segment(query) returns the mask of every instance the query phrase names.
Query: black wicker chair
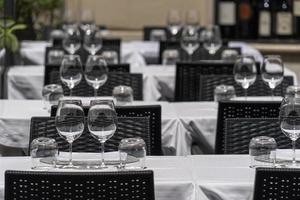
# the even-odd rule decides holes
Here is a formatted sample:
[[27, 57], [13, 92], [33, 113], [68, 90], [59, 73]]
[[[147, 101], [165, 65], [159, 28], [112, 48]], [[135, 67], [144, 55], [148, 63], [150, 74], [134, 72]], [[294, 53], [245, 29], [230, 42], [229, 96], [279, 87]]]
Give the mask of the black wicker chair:
[[[107, 141], [106, 146], [106, 151], [117, 151], [120, 141], [124, 138], [139, 137], [143, 138], [146, 144], [147, 155], [153, 155], [154, 151], [156, 151], [156, 148], [162, 148], [155, 146], [157, 144], [151, 139], [155, 138], [151, 135], [150, 128], [150, 117], [118, 117], [118, 121], [117, 130], [113, 137]], [[31, 119], [30, 136], [29, 145], [33, 139], [40, 137], [45, 137], [54, 138], [57, 142], [61, 151], [68, 151], [68, 143], [62, 138], [58, 135], [55, 124], [55, 117], [34, 117]], [[99, 143], [89, 132], [86, 127], [84, 132], [78, 139], [74, 141], [73, 146], [73, 152], [99, 152]]]
[[169, 34], [166, 27], [160, 26], [145, 26], [143, 29], [143, 35], [144, 41], [149, 41], [151, 40], [150, 36], [151, 36], [152, 31], [156, 30], [160, 30], [165, 32], [166, 33], [166, 37], [168, 37], [168, 33]]
[[[151, 149], [152, 147], [151, 151], [153, 155], [162, 155], [161, 134], [161, 106], [159, 105], [140, 105], [138, 106], [128, 106], [116, 107], [116, 110], [118, 117], [149, 117], [150, 123]], [[56, 114], [57, 106], [52, 106], [51, 109], [51, 116], [55, 116]], [[86, 114], [87, 115], [89, 107], [84, 107], [84, 110]]]
[[[133, 94], [134, 100], [143, 100], [143, 75], [141, 74], [126, 73], [116, 72], [112, 72], [108, 74], [108, 79], [106, 83], [97, 91], [99, 96], [111, 96], [113, 91], [114, 87], [121, 85], [130, 86], [133, 90]], [[83, 79], [78, 85], [73, 88], [72, 92], [73, 96], [84, 96], [88, 97], [90, 96], [94, 96], [94, 89]], [[70, 91], [66, 85], [62, 83], [59, 77], [59, 72], [55, 71], [54, 71], [50, 73], [50, 83], [53, 83], [62, 85], [64, 94], [65, 96], [69, 96], [70, 95]]]
[[[200, 75], [233, 75], [233, 70], [234, 64], [233, 62], [219, 61], [200, 61], [202, 62], [190, 63], [183, 62], [181, 63], [177, 63], [176, 67], [175, 88], [175, 101], [195, 101], [199, 100], [200, 82]], [[257, 63], [257, 67], [258, 73], [260, 73], [259, 69], [261, 64]]]
[[[52, 73], [56, 73], [59, 72], [60, 66], [60, 65], [47, 64], [45, 65], [44, 78], [44, 85], [50, 84], [50, 77]], [[125, 64], [126, 63], [122, 64], [109, 64], [107, 65], [109, 73], [110, 72], [118, 72], [129, 73], [130, 71], [130, 64]]]
[[[213, 101], [214, 99], [214, 91], [215, 87], [222, 84], [229, 85], [233, 85], [235, 89], [237, 97], [238, 96], [244, 96], [244, 89], [239, 85], [235, 82], [233, 75], [200, 75], [200, 80], [199, 99], [197, 100], [204, 101]], [[271, 91], [269, 87], [262, 81], [261, 77], [257, 77], [257, 79], [253, 85], [249, 87], [247, 91], [247, 95], [250, 96], [266, 96], [271, 95]], [[276, 87], [274, 91], [274, 95], [277, 96], [284, 96], [286, 91], [286, 88], [291, 85], [293, 85], [294, 81], [292, 76], [285, 76], [281, 84]]]
[[271, 101], [272, 102], [266, 101], [246, 101], [248, 102], [242, 101], [230, 101], [226, 102], [219, 102], [217, 121], [216, 141], [215, 144], [215, 154], [224, 154], [225, 152], [224, 139], [225, 141], [225, 120], [229, 118], [278, 118], [280, 106], [281, 102]]
[[254, 191], [254, 195], [253, 200], [277, 200], [281, 199], [292, 200], [300, 200], [300, 187], [299, 189], [300, 181], [300, 169], [292, 168], [257, 168], [256, 171]]
[[14, 171], [10, 170], [5, 172], [5, 200], [38, 200], [47, 199], [64, 200], [68, 199], [77, 200], [84, 200], [91, 199], [89, 200], [101, 199], [105, 200], [118, 199], [136, 199], [153, 200], [155, 199], [154, 188], [154, 182], [153, 171], [148, 170], [142, 171], [127, 171], [105, 172], [49, 172], [27, 171]]
[[224, 147], [224, 154], [249, 154], [249, 144], [250, 140], [254, 137], [261, 136], [267, 136], [272, 137], [276, 140], [278, 149], [285, 149], [291, 147], [291, 142], [289, 138], [283, 134], [280, 128], [280, 123], [278, 118], [229, 118], [225, 120]]

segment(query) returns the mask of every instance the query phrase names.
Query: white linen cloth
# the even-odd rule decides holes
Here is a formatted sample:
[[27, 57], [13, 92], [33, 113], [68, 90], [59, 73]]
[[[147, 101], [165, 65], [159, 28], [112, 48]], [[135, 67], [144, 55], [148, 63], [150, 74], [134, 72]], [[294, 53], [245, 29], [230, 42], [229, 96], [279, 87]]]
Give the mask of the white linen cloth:
[[[8, 99], [42, 99], [42, 94], [41, 94], [44, 81], [44, 66], [14, 66], [9, 69], [7, 76], [7, 87]], [[143, 66], [137, 67], [136, 65], [132, 67], [132, 73], [143, 73], [143, 81], [144, 101], [148, 101], [167, 100], [174, 98], [175, 84], [175, 66], [169, 66], [155, 65]], [[294, 76], [294, 84], [297, 84], [297, 77], [295, 73], [287, 68], [285, 68], [285, 75]]]
[[[200, 155], [202, 156], [174, 157], [146, 157], [146, 165], [148, 169], [154, 171], [155, 197], [158, 200], [210, 200], [214, 199], [223, 200], [251, 200], [254, 186], [254, 182], [255, 170], [248, 167], [250, 159], [248, 155]], [[31, 162], [29, 157], [0, 157], [0, 200], [4, 200], [4, 172], [7, 170], [30, 170], [30, 166]], [[54, 170], [59, 172], [59, 169]]]
[[[196, 103], [186, 103], [182, 105], [179, 103], [174, 104], [165, 102], [154, 102], [150, 103], [140, 102], [134, 102], [134, 105], [143, 105], [160, 104], [162, 107], [162, 146], [174, 148], [176, 151], [176, 155], [186, 156], [191, 154], [191, 145], [192, 141], [191, 136], [191, 129], [189, 126], [191, 121], [194, 121], [199, 129], [203, 132], [204, 137], [208, 140], [211, 145], [214, 145], [215, 128], [217, 113], [217, 105], [215, 102], [203, 103], [200, 102]], [[29, 144], [30, 122], [31, 117], [36, 116], [49, 116], [49, 113], [43, 109], [44, 105], [42, 100], [0, 100], [0, 144], [5, 146], [19, 148], [27, 148]]]

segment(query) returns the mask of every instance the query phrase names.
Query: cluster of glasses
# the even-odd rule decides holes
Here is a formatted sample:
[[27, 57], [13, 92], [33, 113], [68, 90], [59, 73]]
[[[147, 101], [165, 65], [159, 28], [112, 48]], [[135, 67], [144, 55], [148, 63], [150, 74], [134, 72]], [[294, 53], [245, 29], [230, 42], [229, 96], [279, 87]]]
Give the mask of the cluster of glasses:
[[[280, 108], [279, 117], [281, 130], [287, 137], [291, 139], [292, 143], [292, 151], [289, 151], [277, 149], [277, 144], [274, 138], [263, 136], [256, 137], [251, 139], [249, 146], [249, 152], [251, 159], [251, 163], [250, 167], [266, 166], [268, 165], [274, 167], [298, 167], [300, 163], [297, 163], [296, 156], [296, 142], [300, 136], [300, 97], [292, 97], [290, 96], [283, 99]], [[292, 156], [290, 156], [290, 152], [292, 152]]]
[[[271, 94], [273, 98], [274, 95], [274, 89], [283, 81], [284, 75], [284, 66], [281, 57], [277, 55], [269, 55], [264, 57], [263, 63], [260, 69], [261, 77], [264, 82], [268, 85], [271, 90]], [[245, 92], [245, 98], [247, 98], [247, 89], [252, 85], [253, 85], [256, 80], [257, 74], [257, 68], [255, 60], [253, 56], [241, 56], [239, 57], [238, 57], [235, 63], [233, 72], [234, 74], [234, 78], [237, 84], [241, 85]]]
[[[107, 168], [104, 158], [104, 143], [113, 136], [117, 129], [117, 115], [113, 101], [107, 100], [95, 100], [91, 101], [89, 111], [88, 110], [87, 122], [85, 122], [85, 114], [80, 100], [64, 100], [59, 102], [59, 103], [55, 119], [55, 124], [59, 135], [69, 143], [69, 158], [68, 163], [60, 166], [62, 168], [79, 168], [79, 166], [73, 164], [72, 153], [72, 143], [81, 136], [85, 128], [86, 123], [89, 131], [89, 132], [101, 145], [101, 163], [92, 167], [99, 169]], [[138, 167], [143, 168], [145, 167], [145, 157], [146, 153], [145, 146], [145, 142], [139, 138], [128, 138], [121, 140], [119, 147], [119, 167], [124, 168], [127, 160], [130, 157], [138, 161]], [[40, 158], [43, 158], [52, 156], [52, 158], [56, 157], [58, 153], [57, 145], [55, 140], [47, 138], [36, 138], [31, 144], [31, 156], [33, 159], [33, 168], [41, 164]], [[57, 163], [45, 163], [47, 164], [55, 164], [58, 166], [61, 164], [53, 159], [50, 160]], [[50, 165], [43, 165], [48, 166]]]

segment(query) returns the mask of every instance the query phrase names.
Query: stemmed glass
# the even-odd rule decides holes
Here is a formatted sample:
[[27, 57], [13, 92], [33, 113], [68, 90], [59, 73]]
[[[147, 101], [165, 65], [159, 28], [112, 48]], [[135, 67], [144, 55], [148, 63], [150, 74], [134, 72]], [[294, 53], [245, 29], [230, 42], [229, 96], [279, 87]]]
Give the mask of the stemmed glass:
[[91, 106], [88, 113], [88, 128], [92, 136], [98, 140], [101, 144], [101, 165], [98, 167], [102, 169], [107, 167], [106, 166], [104, 160], [104, 145], [106, 141], [112, 137], [117, 129], [117, 115], [115, 109], [115, 107], [113, 101], [105, 100], [93, 100], [95, 101], [91, 101]]
[[75, 86], [79, 84], [82, 78], [82, 66], [80, 58], [78, 55], [65, 55], [63, 59], [62, 63], [60, 67], [60, 78], [63, 83], [70, 89], [70, 96], [72, 96], [72, 90]]
[[182, 32], [181, 43], [182, 48], [186, 51], [189, 57], [189, 61], [192, 61], [192, 56], [197, 49], [199, 48], [200, 44], [199, 38], [198, 29], [192, 26], [186, 26], [183, 30]]
[[80, 18], [81, 16], [80, 28], [84, 33], [88, 30], [94, 30], [96, 28], [95, 24], [94, 15], [93, 11], [89, 9], [86, 9], [81, 11], [81, 15]]
[[198, 27], [199, 23], [199, 19], [198, 12], [197, 10], [192, 9], [187, 11], [185, 21], [187, 26], [191, 26]]
[[182, 26], [182, 21], [181, 16], [179, 11], [177, 10], [171, 9], [173, 10], [169, 10], [167, 17], [167, 26], [169, 31], [171, 35], [171, 40], [175, 41], [178, 34]]
[[83, 132], [84, 128], [84, 123], [85, 125], [84, 118], [85, 116], [82, 107], [71, 101], [65, 101], [63, 100], [59, 102], [59, 103], [55, 119], [56, 128], [60, 136], [66, 140], [69, 144], [69, 161], [68, 165], [64, 166], [64, 168], [74, 168], [74, 166], [72, 162], [72, 144], [75, 140], [79, 138]]
[[101, 49], [102, 45], [102, 36], [100, 31], [93, 31], [89, 30], [85, 32], [84, 37], [84, 41], [83, 45], [86, 50], [92, 55], [94, 55]]
[[280, 126], [283, 133], [292, 140], [293, 155], [292, 162], [292, 166], [296, 166], [296, 141], [300, 136], [300, 98], [284, 98], [281, 104], [279, 118], [280, 116]]
[[270, 55], [264, 57], [264, 61], [261, 70], [261, 74], [262, 80], [270, 87], [272, 98], [274, 95], [274, 90], [283, 80], [284, 73], [284, 69], [282, 61], [280, 56], [278, 55]]
[[64, 48], [69, 54], [74, 55], [76, 51], [77, 51], [80, 49], [81, 45], [81, 36], [79, 31], [76, 25], [69, 25], [65, 27], [65, 36], [63, 42], [63, 46]]
[[237, 83], [237, 84], [241, 85], [245, 92], [245, 99], [247, 99], [247, 89], [255, 82], [257, 74], [257, 71], [255, 61], [253, 57], [251, 56], [241, 56], [236, 60], [233, 71], [234, 75], [234, 78]]
[[212, 25], [210, 26], [209, 26], [204, 30], [202, 31], [201, 36], [201, 40], [203, 43], [203, 47], [208, 51], [210, 55], [214, 55], [221, 47], [222, 46], [222, 42], [220, 30], [218, 26]]
[[96, 98], [97, 94], [97, 90], [106, 83], [108, 76], [108, 70], [107, 65], [105, 60], [102, 56], [92, 55], [88, 57], [85, 68], [85, 79], [88, 84], [94, 88], [94, 95]]

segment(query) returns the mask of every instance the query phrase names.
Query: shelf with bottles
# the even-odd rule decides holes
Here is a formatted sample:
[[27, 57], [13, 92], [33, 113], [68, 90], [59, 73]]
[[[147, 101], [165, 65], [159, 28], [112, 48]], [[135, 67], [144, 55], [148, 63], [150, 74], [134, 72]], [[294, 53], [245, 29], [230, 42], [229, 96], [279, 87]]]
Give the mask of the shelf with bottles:
[[215, 0], [215, 23], [219, 25], [222, 33], [223, 38], [232, 39], [255, 40], [266, 42], [292, 41], [292, 42], [300, 40], [300, 0]]

